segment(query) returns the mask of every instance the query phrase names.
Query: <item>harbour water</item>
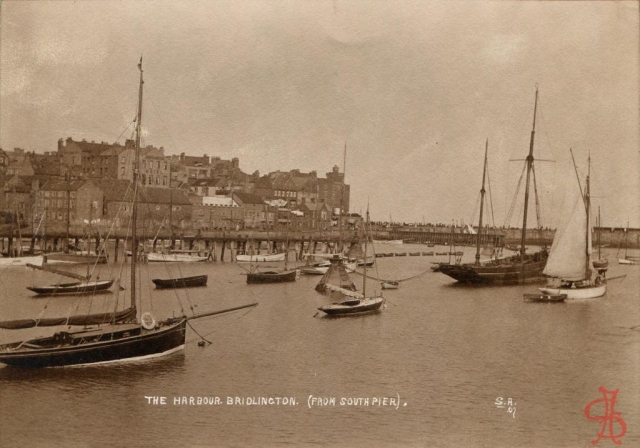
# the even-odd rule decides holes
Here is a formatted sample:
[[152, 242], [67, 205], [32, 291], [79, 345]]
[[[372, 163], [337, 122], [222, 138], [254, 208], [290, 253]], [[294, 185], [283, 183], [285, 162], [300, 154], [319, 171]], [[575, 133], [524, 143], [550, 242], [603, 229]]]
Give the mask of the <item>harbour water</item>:
[[[184, 352], [144, 362], [105, 366], [32, 370], [0, 367], [0, 446], [59, 447], [123, 446], [248, 447], [296, 446], [383, 447], [588, 447], [603, 428], [603, 422], [587, 419], [584, 410], [589, 402], [603, 398], [599, 388], [619, 389], [614, 409], [626, 423], [623, 446], [640, 446], [640, 326], [640, 281], [640, 266], [618, 266], [611, 251], [608, 277], [627, 276], [610, 282], [604, 298], [563, 303], [524, 303], [523, 293], [537, 291], [536, 285], [501, 287], [461, 287], [442, 274], [429, 272], [403, 283], [398, 290], [385, 291], [386, 309], [375, 315], [334, 319], [322, 317], [316, 310], [328, 300], [313, 290], [320, 277], [303, 277], [294, 283], [247, 286], [243, 268], [229, 261], [184, 265], [145, 264], [141, 269], [141, 283], [150, 284], [150, 279], [209, 274], [208, 287], [176, 291], [143, 289], [142, 308], [160, 318], [180, 311], [179, 299], [187, 313], [191, 305], [200, 313], [259, 301], [256, 309], [191, 322]], [[39, 316], [63, 315], [91, 306], [93, 310], [111, 307], [115, 292], [89, 300], [70, 297], [36, 298], [24, 287], [57, 279], [52, 274], [23, 268], [8, 268], [0, 272], [0, 320]], [[445, 261], [448, 256], [379, 258], [370, 275], [397, 280], [427, 272], [433, 261]], [[0, 330], [0, 343], [54, 331], [42, 328], [17, 331]], [[419, 244], [376, 248], [385, 252], [447, 251]], [[593, 406], [590, 414], [604, 416], [604, 402]], [[196, 331], [213, 344], [200, 348]], [[473, 249], [466, 248], [465, 261], [473, 260]], [[100, 278], [117, 274], [104, 267]], [[599, 446], [613, 446], [610, 440], [602, 439]], [[369, 279], [368, 290], [380, 285]], [[505, 407], [495, 404], [500, 397]]]

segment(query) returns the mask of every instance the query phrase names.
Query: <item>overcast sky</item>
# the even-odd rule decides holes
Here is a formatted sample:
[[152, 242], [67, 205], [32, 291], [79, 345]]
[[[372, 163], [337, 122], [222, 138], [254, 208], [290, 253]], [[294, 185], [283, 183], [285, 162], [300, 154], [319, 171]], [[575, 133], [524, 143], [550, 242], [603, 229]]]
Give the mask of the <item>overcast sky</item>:
[[[477, 202], [481, 181], [485, 139], [489, 139], [489, 170], [496, 225], [503, 225], [522, 169], [522, 160], [528, 153], [536, 83], [539, 87], [538, 119], [534, 157], [555, 161], [538, 163], [536, 173], [544, 226], [556, 226], [564, 212], [567, 193], [578, 188], [568, 148], [572, 148], [582, 175], [587, 171], [587, 156], [591, 153], [593, 206], [601, 206], [603, 226], [640, 226], [639, 87], [638, 2], [332, 1], [23, 1], [5, 1], [1, 3], [0, 68], [0, 145], [5, 149], [19, 147], [39, 152], [56, 150], [58, 137], [112, 142], [130, 137], [137, 101], [138, 61], [142, 53], [146, 80], [143, 119], [145, 143], [165, 147], [165, 152], [238, 158], [244, 172], [299, 169], [323, 174], [343, 162], [343, 148], [347, 144], [346, 176], [352, 192], [352, 211], [364, 211], [369, 199], [373, 219], [435, 222], [478, 221]], [[523, 189], [510, 224], [521, 225]]]

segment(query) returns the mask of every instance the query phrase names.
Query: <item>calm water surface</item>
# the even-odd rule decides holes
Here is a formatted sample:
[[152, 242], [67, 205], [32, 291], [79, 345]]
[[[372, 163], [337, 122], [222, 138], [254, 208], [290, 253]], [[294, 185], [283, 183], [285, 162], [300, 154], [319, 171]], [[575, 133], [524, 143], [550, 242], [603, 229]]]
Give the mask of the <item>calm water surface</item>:
[[[242, 268], [230, 262], [175, 266], [153, 265], [142, 267], [142, 284], [150, 283], [151, 278], [209, 274], [209, 287], [179, 291], [157, 291], [142, 293], [143, 308], [162, 318], [180, 310], [179, 302], [200, 312], [259, 302], [257, 309], [193, 321], [194, 329], [214, 344], [198, 348], [198, 335], [189, 328], [184, 352], [145, 362], [106, 366], [33, 370], [0, 367], [0, 446], [63, 447], [124, 446], [138, 447], [191, 446], [240, 447], [302, 446], [387, 447], [588, 447], [603, 424], [586, 419], [584, 409], [588, 402], [602, 397], [597, 388], [620, 389], [615, 407], [628, 426], [623, 446], [640, 446], [640, 329], [628, 329], [639, 324], [640, 266], [611, 265], [609, 277], [626, 274], [626, 278], [610, 282], [607, 296], [589, 301], [554, 304], [523, 303], [522, 293], [536, 291], [535, 285], [508, 287], [459, 287], [443, 274], [429, 273], [402, 284], [398, 290], [384, 292], [388, 306], [376, 315], [336, 319], [316, 316], [316, 308], [328, 300], [313, 290], [320, 277], [304, 277], [292, 284], [246, 285]], [[35, 317], [47, 306], [43, 315], [64, 315], [74, 311], [109, 309], [116, 295], [108, 294], [95, 298], [35, 299], [24, 286], [56, 280], [52, 274], [11, 267], [0, 272], [0, 319]], [[425, 272], [432, 262], [448, 257], [378, 258], [378, 278], [401, 279]], [[227, 397], [294, 397], [296, 406], [226, 405]], [[173, 405], [174, 397], [220, 397], [222, 405], [209, 406]], [[2, 343], [50, 332], [51, 328], [14, 331], [0, 330]], [[308, 407], [308, 396], [336, 398], [336, 406]], [[425, 246], [404, 245], [377, 248], [389, 252], [429, 251]], [[515, 417], [493, 404], [498, 396], [515, 402]], [[372, 406], [374, 396], [399, 398], [399, 406]], [[369, 406], [340, 406], [340, 398], [369, 398]], [[150, 406], [144, 396], [167, 396], [167, 406]], [[592, 407], [592, 413], [602, 416], [603, 404]], [[102, 267], [101, 278], [110, 276], [109, 268]], [[601, 440], [599, 446], [613, 446], [610, 440]], [[466, 260], [473, 259], [472, 249], [467, 249]]]

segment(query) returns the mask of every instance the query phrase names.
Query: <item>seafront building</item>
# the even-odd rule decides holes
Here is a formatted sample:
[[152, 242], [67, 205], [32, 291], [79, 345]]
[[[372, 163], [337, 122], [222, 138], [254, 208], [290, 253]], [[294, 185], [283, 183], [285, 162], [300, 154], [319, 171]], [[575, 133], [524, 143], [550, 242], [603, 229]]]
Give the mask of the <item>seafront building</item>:
[[[140, 151], [140, 177], [143, 188], [140, 221], [154, 228], [163, 225], [184, 231], [232, 230], [249, 229], [264, 230], [293, 226], [301, 230], [327, 229], [338, 225], [340, 217], [348, 214], [350, 189], [336, 165], [323, 179], [314, 171], [305, 174], [298, 169], [272, 172], [261, 176], [258, 171], [248, 175], [241, 170], [239, 158], [228, 160], [210, 156], [165, 155], [164, 148], [147, 145]], [[0, 224], [5, 230], [13, 226], [15, 221], [34, 229], [44, 227], [53, 232], [60, 231], [68, 225], [75, 229], [92, 222], [113, 222], [118, 214], [122, 220], [125, 197], [133, 176], [134, 140], [125, 140], [124, 144], [79, 140], [69, 137], [58, 139], [56, 151], [37, 153], [18, 148], [11, 151], [0, 150]]]

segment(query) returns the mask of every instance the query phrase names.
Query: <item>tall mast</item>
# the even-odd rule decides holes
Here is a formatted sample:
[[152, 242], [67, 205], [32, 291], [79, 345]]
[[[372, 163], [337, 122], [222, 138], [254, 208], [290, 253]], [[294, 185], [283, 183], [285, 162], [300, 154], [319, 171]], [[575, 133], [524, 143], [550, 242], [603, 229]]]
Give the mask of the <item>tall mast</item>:
[[481, 192], [481, 196], [480, 213], [478, 230], [477, 237], [477, 249], [475, 258], [476, 262], [476, 266], [480, 264], [480, 251], [481, 237], [483, 222], [483, 211], [485, 192], [485, 183], [487, 163], [488, 143], [488, 137], [486, 141], [485, 152], [484, 164], [483, 171], [483, 176]]
[[588, 172], [586, 182], [585, 196], [584, 201], [585, 201], [586, 217], [586, 230], [585, 234], [586, 240], [585, 249], [586, 253], [585, 272], [585, 279], [589, 280], [591, 271], [590, 268], [590, 252], [589, 241], [591, 236], [590, 221], [590, 156], [589, 154], [588, 163]]
[[174, 248], [174, 242], [172, 226], [172, 219], [173, 203], [172, 199], [173, 193], [172, 195], [173, 191], [171, 184], [171, 165], [169, 162], [169, 181], [170, 199], [169, 220], [169, 235], [171, 240], [170, 243], [170, 249], [173, 250]]
[[[369, 223], [369, 204], [367, 204], [366, 218], [366, 222], [364, 228], [365, 243], [364, 244], [364, 255], [363, 278], [363, 298], [366, 298], [366, 282], [367, 274], [366, 276], [367, 270], [367, 247], [368, 237], [367, 230]], [[357, 267], [357, 261], [356, 264]]]
[[70, 181], [70, 175], [68, 174], [66, 175], [67, 185], [67, 205], [66, 228], [66, 245], [64, 250], [64, 254], [69, 252], [69, 245], [70, 223], [70, 194], [71, 190]]
[[136, 273], [137, 251], [137, 202], [139, 167], [140, 138], [142, 111], [143, 87], [143, 83], [142, 56], [138, 66], [140, 72], [139, 89], [139, 100], [136, 124], [135, 156], [133, 170], [133, 190], [132, 213], [132, 247], [131, 270], [131, 307], [136, 310]]
[[343, 157], [343, 177], [342, 182], [340, 187], [341, 191], [340, 205], [339, 228], [339, 241], [338, 250], [341, 254], [343, 249], [342, 236], [342, 228], [344, 200], [344, 190], [346, 178], [346, 159], [347, 143], [345, 142]]
[[450, 235], [449, 250], [449, 264], [451, 264], [452, 247], [454, 243], [453, 244], [454, 236], [454, 222], [452, 219], [451, 231]]
[[526, 186], [525, 190], [524, 211], [520, 250], [521, 260], [524, 261], [525, 253], [526, 234], [528, 205], [529, 198], [530, 178], [534, 159], [533, 155], [534, 143], [535, 129], [538, 95], [538, 89], [536, 84], [533, 123], [530, 140], [530, 149], [526, 161], [527, 167]]
[[601, 229], [601, 221], [600, 210], [600, 206], [598, 206], [598, 253], [598, 258], [600, 261], [601, 257], [601, 233], [600, 235]]

